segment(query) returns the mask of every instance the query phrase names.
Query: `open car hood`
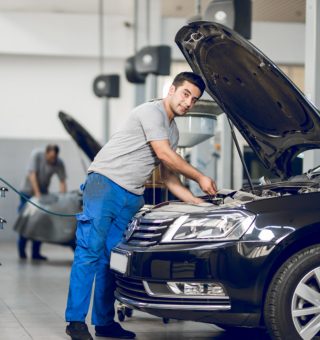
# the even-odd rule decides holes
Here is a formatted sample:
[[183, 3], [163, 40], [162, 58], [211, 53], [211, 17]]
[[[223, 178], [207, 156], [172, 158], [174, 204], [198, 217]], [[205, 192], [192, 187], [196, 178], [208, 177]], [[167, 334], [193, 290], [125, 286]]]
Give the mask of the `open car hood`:
[[216, 23], [208, 22], [194, 22], [181, 28], [177, 34], [175, 40], [194, 72], [200, 74], [206, 83], [206, 90], [214, 99], [228, 116], [261, 160], [266, 167], [281, 177], [286, 178], [291, 175], [290, 162], [300, 153], [309, 149], [320, 148], [320, 116], [317, 110], [275, 64], [253, 45], [231, 29]]
[[60, 111], [58, 115], [65, 128], [77, 144], [89, 158], [91, 160], [93, 160], [95, 156], [101, 148], [101, 144], [96, 141], [87, 131], [84, 127], [79, 124], [74, 118], [64, 112]]

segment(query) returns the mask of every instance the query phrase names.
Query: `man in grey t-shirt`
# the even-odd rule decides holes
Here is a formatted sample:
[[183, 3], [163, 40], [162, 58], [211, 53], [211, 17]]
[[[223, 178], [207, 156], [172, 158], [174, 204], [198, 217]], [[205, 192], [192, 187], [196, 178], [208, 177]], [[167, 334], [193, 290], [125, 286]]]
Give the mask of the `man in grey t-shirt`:
[[95, 279], [95, 288], [92, 312], [92, 324], [95, 325], [96, 336], [100, 336], [129, 339], [135, 337], [134, 333], [123, 329], [118, 323], [114, 322], [114, 287], [113, 276], [109, 269], [110, 251], [119, 242], [128, 223], [143, 204], [144, 184], [156, 166], [160, 163], [162, 176], [165, 184], [174, 195], [183, 201], [199, 204], [203, 201], [199, 198], [194, 196], [190, 190], [183, 186], [176, 173], [180, 173], [198, 183], [203, 192], [212, 195], [217, 191], [214, 181], [190, 165], [175, 152], [178, 142], [179, 134], [174, 120], [175, 116], [184, 116], [201, 96], [206, 86], [199, 75], [189, 72], [183, 72], [176, 76], [170, 88], [167, 96], [162, 100], [143, 104], [134, 109], [128, 120], [119, 131], [114, 134], [106, 145], [101, 149], [88, 169], [88, 176], [83, 188], [83, 212], [78, 215], [77, 234], [77, 245], [71, 273], [68, 299], [66, 311], [66, 321], [70, 323], [65, 330], [72, 339], [88, 340], [92, 338], [85, 323], [85, 319], [89, 308], [92, 285]]
[[113, 135], [111, 139], [101, 150], [96, 156], [89, 168], [88, 173], [95, 172], [104, 175], [122, 187], [131, 192], [138, 195], [142, 195], [144, 191], [144, 184], [151, 175], [152, 171], [160, 162], [153, 149], [150, 143], [152, 141], [168, 140], [170, 145], [171, 149], [176, 150], [179, 137], [179, 133], [175, 121], [169, 119], [165, 109], [163, 100], [153, 101], [137, 106], [132, 112], [129, 119], [118, 132]]
[[[23, 187], [21, 191], [29, 198], [33, 196], [38, 198], [43, 194], [47, 194], [51, 179], [54, 174], [57, 174], [60, 182], [60, 192], [66, 192], [66, 174], [63, 161], [58, 157], [59, 151], [59, 147], [56, 145], [48, 144], [45, 150], [37, 149], [33, 150], [30, 159], [27, 170], [27, 175], [24, 181]], [[20, 234], [18, 241], [18, 248], [19, 256], [22, 260], [27, 258], [26, 251], [27, 239]], [[46, 260], [46, 257], [42, 256], [40, 253], [41, 242], [37, 241], [33, 241], [32, 248], [32, 258], [36, 260]], [[20, 212], [27, 201], [22, 197], [17, 211]]]

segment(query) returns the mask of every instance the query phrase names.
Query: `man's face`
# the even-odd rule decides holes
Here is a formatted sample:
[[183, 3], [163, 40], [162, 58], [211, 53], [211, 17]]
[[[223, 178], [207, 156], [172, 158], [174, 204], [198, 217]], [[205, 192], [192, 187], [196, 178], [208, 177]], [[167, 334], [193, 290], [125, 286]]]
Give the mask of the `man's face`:
[[51, 150], [46, 153], [46, 160], [49, 164], [53, 165], [56, 164], [57, 160], [57, 155], [55, 151], [53, 150]]
[[193, 106], [200, 97], [201, 93], [198, 87], [187, 81], [184, 81], [183, 84], [177, 87], [171, 85], [170, 89], [168, 94], [170, 98], [170, 105], [172, 110], [176, 116], [182, 116], [186, 114]]

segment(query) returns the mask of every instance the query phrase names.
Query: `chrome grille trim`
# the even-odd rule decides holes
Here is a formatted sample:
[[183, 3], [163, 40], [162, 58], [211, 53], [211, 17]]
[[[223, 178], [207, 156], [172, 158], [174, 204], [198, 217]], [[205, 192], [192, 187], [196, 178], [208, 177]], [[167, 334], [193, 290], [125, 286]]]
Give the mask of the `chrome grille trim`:
[[228, 310], [232, 309], [230, 304], [222, 305], [205, 305], [175, 304], [159, 304], [143, 302], [123, 297], [117, 292], [115, 292], [115, 295], [116, 299], [124, 304], [129, 307], [137, 308], [137, 309], [141, 308], [158, 309], [180, 310], [184, 310], [207, 311], [217, 311]]
[[165, 229], [169, 226], [165, 225], [159, 226], [154, 227], [156, 226], [144, 225], [146, 226], [141, 225], [143, 226], [139, 226], [135, 228], [135, 230], [144, 231], [156, 231]]
[[155, 245], [159, 242], [155, 241], [145, 241], [130, 239], [128, 243], [131, 245], [138, 246], [150, 246]]
[[148, 239], [158, 237], [163, 235], [160, 233], [157, 234], [153, 233], [155, 234], [144, 233], [136, 232], [133, 237], [138, 239], [140, 238], [144, 239]]
[[130, 236], [127, 239], [126, 243], [136, 246], [141, 246], [146, 247], [155, 245], [160, 242], [162, 237], [167, 230], [173, 219], [156, 220], [146, 219], [143, 217], [138, 218], [134, 224], [134, 226], [131, 230]]

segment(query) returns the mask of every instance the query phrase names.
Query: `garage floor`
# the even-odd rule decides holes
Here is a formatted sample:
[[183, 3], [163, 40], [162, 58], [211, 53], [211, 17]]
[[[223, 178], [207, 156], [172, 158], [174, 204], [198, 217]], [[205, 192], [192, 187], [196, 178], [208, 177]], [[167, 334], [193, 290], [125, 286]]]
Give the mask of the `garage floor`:
[[[57, 246], [43, 245], [43, 254], [49, 257], [49, 261], [45, 263], [36, 263], [29, 260], [22, 262], [17, 259], [15, 244], [0, 243], [0, 261], [2, 265], [0, 269], [0, 340], [7, 340], [47, 340], [70, 339], [64, 332], [65, 325], [64, 318], [64, 311], [67, 292], [69, 274], [73, 253], [67, 248]], [[268, 339], [256, 331], [242, 334], [225, 332], [212, 325], [190, 322], [171, 320], [169, 324], [163, 324], [161, 319], [135, 310], [132, 318], [128, 319], [123, 323], [124, 327], [136, 332], [138, 340], [190, 339], [200, 339], [204, 340], [213, 339], [225, 340], [244, 339], [257, 339], [261, 340]], [[93, 328], [90, 329], [94, 335]]]

